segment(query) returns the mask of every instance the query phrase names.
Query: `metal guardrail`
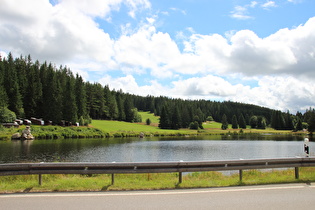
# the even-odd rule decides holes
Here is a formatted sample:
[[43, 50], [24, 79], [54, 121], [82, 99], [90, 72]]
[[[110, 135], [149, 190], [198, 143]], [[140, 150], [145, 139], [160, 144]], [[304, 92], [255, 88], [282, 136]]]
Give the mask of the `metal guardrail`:
[[303, 158], [293, 158], [271, 159], [230, 160], [222, 161], [209, 161], [187, 162], [182, 161], [176, 162], [134, 162], [130, 163], [118, 162], [107, 163], [99, 162], [95, 163], [83, 162], [74, 162], [70, 163], [66, 162], [54, 163], [22, 163], [0, 164], [0, 176], [17, 175], [24, 175], [39, 174], [39, 184], [43, 183], [41, 175], [46, 174], [112, 174], [112, 184], [114, 184], [114, 174], [121, 174], [125, 173], [129, 174], [136, 173], [166, 173], [179, 172], [179, 183], [182, 183], [182, 172], [220, 171], [235, 170], [239, 170], [240, 181], [242, 181], [242, 174], [243, 170], [254, 169], [288, 168], [295, 168], [295, 178], [299, 179], [299, 167], [315, 167], [315, 158], [307, 157]]

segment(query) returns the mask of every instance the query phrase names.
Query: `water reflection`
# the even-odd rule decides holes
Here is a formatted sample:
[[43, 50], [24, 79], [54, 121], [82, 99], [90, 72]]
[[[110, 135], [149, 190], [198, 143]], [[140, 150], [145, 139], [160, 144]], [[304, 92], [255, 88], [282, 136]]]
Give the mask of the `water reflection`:
[[[74, 139], [52, 140], [16, 141], [6, 141], [0, 142], [0, 163], [21, 162], [52, 162], [56, 161], [67, 162], [143, 162], [168, 161], [197, 161], [237, 159], [270, 158], [274, 158], [303, 156], [303, 136], [282, 135], [278, 136], [272, 135], [259, 135], [249, 137], [245, 135], [241, 136], [226, 135], [224, 136], [214, 136], [171, 138], [167, 137], [161, 138], [148, 138], [143, 140], [138, 138], [110, 139]], [[314, 142], [310, 142], [310, 154], [315, 155], [311, 148], [315, 148]]]

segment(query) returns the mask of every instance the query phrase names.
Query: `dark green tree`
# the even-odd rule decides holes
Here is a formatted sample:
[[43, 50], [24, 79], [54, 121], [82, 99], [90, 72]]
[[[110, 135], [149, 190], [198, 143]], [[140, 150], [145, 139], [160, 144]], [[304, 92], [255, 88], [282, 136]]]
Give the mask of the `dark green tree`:
[[298, 116], [297, 122], [295, 128], [296, 132], [297, 131], [303, 130], [302, 122], [300, 118]]
[[126, 120], [124, 121], [129, 122], [133, 122], [134, 120], [134, 113], [132, 109], [134, 108], [131, 101], [131, 97], [129, 96], [127, 96], [124, 103], [124, 111], [126, 116]]
[[74, 123], [76, 123], [78, 120], [77, 111], [77, 107], [75, 91], [75, 81], [73, 76], [69, 76], [67, 79], [66, 84], [64, 91], [63, 106], [63, 116], [64, 120]]
[[221, 122], [222, 123], [221, 128], [222, 130], [226, 130], [228, 127], [228, 123], [227, 116], [224, 114], [223, 114]]
[[175, 108], [174, 108], [171, 120], [171, 129], [179, 130], [177, 129], [181, 128], [181, 120], [178, 108], [176, 105]]
[[257, 126], [258, 120], [257, 116], [253, 115], [250, 119], [250, 124], [251, 128], [256, 128]]
[[109, 120], [117, 119], [118, 117], [118, 108], [116, 98], [114, 94], [115, 93], [112, 93], [107, 85], [104, 87], [105, 101], [105, 106], [106, 112], [105, 110], [106, 119], [111, 119]]
[[4, 86], [4, 75], [5, 77], [4, 70], [5, 72], [4, 67], [1, 56], [0, 57], [0, 100], [1, 98], [0, 103], [0, 108], [3, 108], [8, 106], [8, 98], [5, 87]]
[[266, 127], [266, 119], [264, 117], [260, 116], [258, 116], [257, 119], [257, 129], [265, 129]]
[[43, 85], [44, 83], [43, 92], [43, 105], [44, 111], [43, 115], [44, 119], [53, 121], [53, 123], [58, 124], [62, 119], [63, 121], [62, 104], [62, 96], [61, 87], [57, 77], [56, 73], [52, 64], [49, 64], [47, 68], [47, 74], [45, 79], [44, 80]]
[[75, 89], [77, 113], [78, 117], [81, 118], [82, 116], [83, 120], [88, 118], [87, 107], [87, 98], [85, 85], [83, 81], [82, 77], [77, 74], [76, 76], [75, 85]]
[[238, 122], [236, 116], [237, 115], [233, 115], [232, 120], [232, 128], [234, 129], [238, 129], [239, 125], [238, 127]]
[[23, 107], [22, 94], [21, 96], [20, 91], [17, 74], [13, 57], [11, 53], [9, 53], [8, 58], [8, 60], [4, 62], [4, 79], [3, 83], [6, 90], [7, 95], [8, 99], [8, 109], [12, 111], [20, 118], [20, 117], [24, 117], [24, 111]]
[[171, 127], [171, 123], [170, 116], [167, 106], [163, 106], [160, 118], [159, 127], [159, 128], [164, 129], [170, 129]]
[[313, 111], [309, 113], [308, 122], [307, 120], [308, 126], [308, 131], [310, 132], [311, 136], [315, 130], [315, 111], [314, 113]]
[[285, 123], [284, 118], [281, 112], [282, 111], [278, 111], [274, 110], [272, 113], [271, 122], [271, 127], [277, 130], [284, 129], [285, 127]]
[[25, 116], [26, 118], [35, 117], [41, 117], [41, 114], [39, 106], [40, 106], [42, 99], [42, 84], [40, 79], [39, 72], [40, 65], [38, 61], [36, 61], [35, 64], [31, 65], [28, 69], [27, 79], [27, 83], [24, 97], [24, 104]]
[[122, 96], [123, 97], [121, 93], [117, 93], [116, 96], [117, 105], [118, 109], [118, 120], [123, 121], [127, 120], [126, 119], [126, 115], [123, 107], [124, 107], [123, 103], [124, 104], [123, 100]]
[[239, 128], [244, 129], [246, 129], [246, 122], [244, 117], [243, 114], [240, 114], [238, 122], [239, 122]]

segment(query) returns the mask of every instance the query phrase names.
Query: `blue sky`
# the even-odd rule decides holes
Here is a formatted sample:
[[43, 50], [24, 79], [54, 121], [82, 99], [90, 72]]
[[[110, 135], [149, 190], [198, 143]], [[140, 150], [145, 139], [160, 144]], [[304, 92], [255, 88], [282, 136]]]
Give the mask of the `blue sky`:
[[315, 1], [310, 0], [137, 0], [12, 0], [2, 0], [0, 12], [0, 52], [4, 57], [10, 52], [17, 56], [30, 54], [34, 60], [54, 62], [56, 66], [67, 65], [72, 71], [81, 75], [86, 81], [97, 82], [112, 88], [139, 95], [169, 96], [174, 98], [215, 100], [220, 101], [229, 100], [254, 104], [294, 113], [314, 106], [315, 102], [315, 21]]

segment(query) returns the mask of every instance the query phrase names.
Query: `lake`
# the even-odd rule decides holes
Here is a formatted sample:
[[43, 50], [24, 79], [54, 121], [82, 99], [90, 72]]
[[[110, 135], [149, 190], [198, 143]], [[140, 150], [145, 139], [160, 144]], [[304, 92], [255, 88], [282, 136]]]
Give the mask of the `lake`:
[[[56, 161], [65, 162], [144, 162], [171, 161], [201, 161], [222, 160], [245, 159], [272, 158], [286, 158], [300, 156], [304, 156], [303, 149], [304, 141], [304, 136], [282, 135], [232, 136], [227, 135], [223, 136], [212, 136], [189, 137], [173, 138], [167, 137], [159, 138], [155, 137], [142, 139], [136, 138], [91, 139], [69, 139], [47, 140], [19, 141], [0, 141], [0, 163], [27, 162], [52, 162]], [[310, 154], [314, 156], [315, 143], [310, 141]]]

